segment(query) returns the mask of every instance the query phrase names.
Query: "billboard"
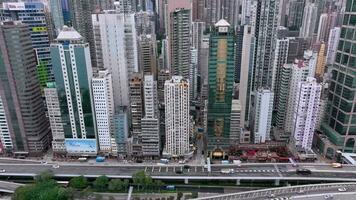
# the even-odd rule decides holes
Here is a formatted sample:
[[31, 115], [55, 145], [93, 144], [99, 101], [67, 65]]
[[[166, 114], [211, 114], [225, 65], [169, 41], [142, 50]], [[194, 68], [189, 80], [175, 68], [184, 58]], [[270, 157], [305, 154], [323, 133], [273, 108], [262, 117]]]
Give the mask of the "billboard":
[[14, 3], [10, 2], [12, 3], [8, 2], [10, 3], [3, 3], [3, 8], [7, 10], [25, 10], [25, 3], [23, 2]]
[[65, 139], [65, 146], [68, 154], [96, 154], [97, 152], [97, 144], [96, 139]]

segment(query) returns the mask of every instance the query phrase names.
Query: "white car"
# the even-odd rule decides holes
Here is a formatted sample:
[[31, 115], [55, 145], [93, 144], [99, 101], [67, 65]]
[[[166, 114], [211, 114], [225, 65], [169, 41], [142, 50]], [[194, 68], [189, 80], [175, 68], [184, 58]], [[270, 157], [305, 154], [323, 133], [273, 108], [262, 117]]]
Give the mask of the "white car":
[[4, 169], [0, 169], [0, 173], [5, 173], [7, 171]]
[[347, 188], [343, 187], [342, 188], [338, 188], [338, 191], [341, 192], [346, 192], [347, 190]]
[[59, 164], [54, 164], [52, 167], [56, 169], [59, 168]]

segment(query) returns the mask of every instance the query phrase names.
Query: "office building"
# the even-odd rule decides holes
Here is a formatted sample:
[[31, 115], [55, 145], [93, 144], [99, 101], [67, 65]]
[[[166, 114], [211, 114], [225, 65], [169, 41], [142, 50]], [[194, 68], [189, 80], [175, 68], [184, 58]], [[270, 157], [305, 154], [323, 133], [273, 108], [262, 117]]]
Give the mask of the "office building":
[[[36, 75], [36, 58], [31, 41], [31, 34], [29, 30], [29, 26], [18, 21], [10, 21], [6, 22], [2, 22], [0, 26], [0, 44], [1, 58], [0, 69], [1, 73], [0, 80], [0, 94], [1, 102], [0, 111], [2, 118], [6, 118], [7, 127], [1, 120], [2, 143], [8, 152], [16, 156], [19, 154], [35, 156], [40, 155], [48, 149], [50, 141], [50, 133], [49, 124], [45, 114], [45, 110], [41, 95], [41, 91], [39, 81]], [[8, 129], [8, 134], [11, 137], [6, 137], [6, 129]]]
[[299, 36], [304, 38], [311, 37], [313, 36], [316, 24], [318, 11], [317, 13], [318, 8], [316, 4], [315, 3], [307, 2], [304, 8], [304, 10], [302, 26], [300, 27]]
[[138, 71], [138, 60], [137, 51], [136, 34], [134, 22], [134, 14], [120, 14], [115, 11], [105, 11], [102, 13], [92, 15], [92, 21], [94, 29], [95, 53], [97, 62], [99, 69], [109, 69], [112, 75], [113, 83], [113, 90], [115, 110], [119, 110], [121, 106], [129, 106], [129, 90], [128, 79], [131, 74]]
[[341, 28], [340, 27], [336, 27], [332, 29], [331, 28], [328, 41], [328, 45], [326, 59], [326, 63], [327, 65], [331, 65], [334, 63], [337, 51], [337, 48], [339, 41], [341, 30]]
[[208, 90], [209, 94], [208, 99], [208, 129], [207, 127], [208, 135], [208, 153], [214, 157], [223, 157], [228, 148], [230, 145], [230, 122], [232, 95], [234, 79], [235, 61], [234, 57], [235, 51], [234, 38], [234, 30], [226, 20], [222, 19], [216, 23], [213, 31], [210, 36], [210, 48], [209, 65]]
[[306, 81], [298, 83], [298, 87], [296, 96], [294, 104], [293, 115], [294, 115], [293, 120], [293, 126], [292, 133], [294, 137], [294, 143], [297, 149], [297, 150], [301, 150], [308, 151], [312, 149], [312, 143], [313, 139], [314, 131], [316, 127], [316, 123], [318, 118], [321, 92], [321, 88], [322, 88], [320, 84], [316, 82], [316, 79], [312, 77], [308, 77]]
[[13, 146], [12, 139], [11, 137], [7, 119], [6, 120], [6, 115], [5, 111], [4, 104], [2, 101], [1, 95], [0, 97], [0, 141], [3, 148], [3, 152], [10, 152], [13, 150]]
[[156, 50], [156, 42], [155, 35], [148, 35], [144, 34], [139, 36], [139, 42], [138, 40], [139, 48], [139, 60], [140, 72], [141, 70], [144, 75], [153, 75], [156, 80], [157, 78], [157, 73]]
[[350, 18], [345, 17], [341, 29], [340, 39], [334, 64], [331, 70], [331, 74], [330, 85], [328, 95], [328, 102], [325, 120], [322, 124], [321, 129], [323, 133], [327, 136], [330, 142], [326, 147], [320, 149], [323, 154], [329, 157], [333, 158], [337, 150], [340, 150], [344, 152], [354, 152], [355, 148], [355, 138], [356, 129], [354, 115], [355, 117], [355, 109], [354, 109], [356, 102], [354, 97], [356, 88], [355, 83], [356, 77], [355, 73], [356, 59], [356, 39], [354, 35], [352, 38], [352, 33], [354, 33], [356, 29], [356, 22], [354, 19], [356, 12], [355, 8], [356, 2], [350, 0], [346, 2], [345, 16], [350, 16]]
[[255, 103], [256, 103], [255, 108], [253, 124], [253, 130], [254, 136], [253, 134], [254, 142], [255, 144], [264, 143], [270, 139], [271, 126], [272, 118], [273, 105], [274, 93], [269, 90], [263, 90], [261, 89], [257, 91]]
[[205, 4], [205, 0], [192, 0], [192, 21], [195, 22], [202, 22], [204, 20]]
[[64, 125], [62, 122], [61, 112], [60, 108], [60, 104], [56, 87], [56, 84], [53, 82], [49, 82], [44, 90], [45, 100], [46, 98], [47, 111], [51, 129], [52, 137], [52, 149], [54, 154], [66, 154], [65, 141]]
[[253, 92], [263, 87], [272, 89], [273, 70], [273, 62], [275, 46], [275, 42], [277, 35], [278, 16], [279, 4], [279, 0], [260, 0], [257, 4], [256, 17], [255, 26], [254, 24], [255, 30], [256, 44], [254, 58], [254, 83]]
[[197, 83], [198, 79], [198, 50], [193, 48], [190, 49], [191, 54], [190, 69], [189, 75], [190, 91], [190, 101], [194, 101], [197, 97], [197, 91], [198, 87]]
[[284, 123], [284, 128], [286, 133], [291, 133], [293, 126], [293, 115], [294, 103], [292, 103], [296, 101], [296, 96], [299, 82], [301, 82], [306, 81], [307, 77], [314, 77], [317, 57], [317, 54], [312, 52], [313, 51], [307, 51], [306, 50], [305, 55], [303, 60], [295, 60], [294, 65], [293, 63], [291, 75], [292, 75], [290, 82], [288, 100], [288, 106]]
[[142, 152], [143, 156], [158, 157], [160, 154], [160, 130], [159, 117], [157, 90], [157, 83], [152, 75], [145, 75], [144, 78], [144, 117], [141, 121], [141, 125], [142, 133], [141, 131]]
[[241, 112], [241, 108], [240, 101], [238, 100], [232, 100], [231, 114], [230, 129], [230, 139], [232, 144], [236, 144], [240, 142], [241, 126], [240, 128]]
[[191, 10], [187, 9], [177, 9], [170, 14], [171, 25], [169, 34], [170, 50], [170, 55], [171, 71], [173, 75], [177, 75], [182, 76], [186, 79], [189, 79], [190, 59], [190, 29], [191, 25], [190, 16]]
[[327, 13], [323, 13], [320, 15], [318, 28], [317, 33], [317, 41], [322, 42], [326, 42], [326, 39], [329, 39], [325, 36], [329, 33], [325, 33], [330, 31], [328, 29], [327, 31], [328, 21], [328, 15]]
[[113, 128], [114, 128], [113, 123], [114, 111], [113, 96], [112, 81], [112, 77], [109, 71], [105, 70], [106, 71], [99, 71], [98, 75], [92, 79], [92, 87], [95, 113], [96, 125], [97, 133], [98, 145], [100, 152], [107, 153], [111, 153], [112, 151], [111, 142], [112, 144]]
[[155, 16], [153, 12], [147, 12], [141, 11], [135, 13], [135, 24], [137, 35], [145, 34], [150, 35], [156, 34], [155, 33]]
[[89, 44], [84, 42], [82, 37], [77, 31], [72, 28], [65, 26], [59, 34], [56, 40], [56, 42], [51, 44], [51, 55], [55, 79], [55, 88], [57, 89], [57, 93], [65, 136], [65, 144], [67, 153], [76, 155], [87, 154], [96, 154], [97, 150], [96, 139], [96, 132], [94, 110], [91, 86], [92, 72]]
[[165, 127], [166, 133], [164, 153], [171, 156], [183, 156], [189, 153], [190, 149], [189, 150], [190, 139], [189, 141], [190, 131], [189, 102], [189, 83], [181, 76], [173, 76], [172, 79], [166, 81], [165, 84]]
[[48, 81], [53, 81], [53, 73], [50, 54], [50, 41], [49, 32], [50, 28], [49, 25], [50, 23], [47, 18], [44, 4], [40, 2], [11, 2], [9, 3], [4, 3], [3, 8], [5, 12], [11, 15], [12, 20], [18, 20], [25, 24], [27, 24], [31, 34], [32, 45], [36, 53], [38, 77], [40, 82], [41, 88], [45, 88]]
[[240, 1], [232, 0], [206, 0], [205, 4], [206, 6], [205, 18], [207, 26], [212, 26], [216, 23], [221, 19], [225, 19], [232, 27], [235, 27], [239, 25], [239, 16], [240, 10], [239, 12], [241, 2]]
[[164, 87], [165, 81], [170, 79], [170, 72], [167, 70], [160, 70], [158, 76], [157, 86], [158, 94], [158, 100], [160, 104], [164, 104]]
[[113, 122], [114, 126], [114, 133], [113, 135], [116, 142], [117, 150], [116, 150], [119, 157], [125, 157], [128, 153], [129, 151], [127, 145], [128, 138], [129, 132], [128, 119], [128, 115], [127, 110], [123, 108], [116, 113], [114, 114], [114, 118]]
[[61, 0], [51, 0], [50, 3], [50, 8], [53, 25], [54, 31], [56, 36], [59, 32], [61, 30], [64, 25], [63, 13], [62, 8], [62, 4]]

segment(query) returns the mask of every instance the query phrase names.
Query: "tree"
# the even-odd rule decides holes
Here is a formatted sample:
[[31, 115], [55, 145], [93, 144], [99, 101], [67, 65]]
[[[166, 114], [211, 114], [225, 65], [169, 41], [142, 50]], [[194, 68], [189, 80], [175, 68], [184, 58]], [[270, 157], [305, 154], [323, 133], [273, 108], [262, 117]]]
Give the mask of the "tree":
[[56, 182], [56, 181], [52, 180], [52, 179], [45, 182], [37, 182], [33, 184], [22, 186], [16, 189], [13, 198], [15, 200], [35, 200], [33, 199], [40, 200], [66, 200], [71, 199], [71, 194], [68, 190], [64, 188], [60, 188]]
[[48, 170], [47, 170], [45, 171], [44, 171], [39, 174], [35, 177], [35, 181], [38, 182], [46, 182], [53, 179], [54, 175], [52, 171]]
[[137, 188], [139, 191], [141, 187], [142, 189], [145, 184], [146, 174], [144, 171], [140, 171], [138, 172], [132, 175], [134, 176], [132, 176], [133, 182], [136, 186], [137, 184]]
[[87, 187], [88, 186], [88, 182], [87, 178], [86, 178], [83, 176], [78, 176], [80, 177], [75, 177], [70, 180], [69, 182], [69, 186], [76, 189], [83, 189]]
[[93, 186], [95, 190], [100, 191], [105, 191], [107, 188], [108, 182], [109, 184], [109, 179], [108, 177], [103, 175], [104, 176], [100, 176], [93, 182]]
[[119, 179], [112, 179], [108, 184], [108, 189], [111, 191], [121, 191], [123, 189], [124, 183]]
[[128, 190], [129, 184], [129, 180], [127, 179], [126, 178], [123, 182], [123, 187], [124, 191]]
[[164, 184], [161, 180], [156, 180], [155, 179], [154, 184], [156, 188], [157, 190], [158, 188], [159, 193], [161, 188]]
[[182, 196], [183, 198], [183, 193], [182, 192], [178, 192], [177, 195], [177, 199], [180, 200], [181, 200]]

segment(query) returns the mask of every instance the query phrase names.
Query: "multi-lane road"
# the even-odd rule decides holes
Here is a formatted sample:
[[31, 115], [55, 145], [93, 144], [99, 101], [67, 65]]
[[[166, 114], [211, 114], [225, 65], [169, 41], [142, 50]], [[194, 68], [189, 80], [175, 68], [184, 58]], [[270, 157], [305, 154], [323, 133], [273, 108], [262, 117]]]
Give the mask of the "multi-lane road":
[[[56, 176], [67, 177], [82, 175], [90, 177], [96, 177], [102, 175], [106, 175], [110, 177], [123, 178], [130, 178], [136, 171], [145, 171], [153, 177], [163, 179], [199, 180], [208, 179], [252, 180], [299, 180], [352, 181], [356, 181], [356, 166], [345, 166], [342, 168], [333, 168], [329, 165], [325, 164], [299, 164], [299, 168], [305, 168], [312, 171], [312, 175], [302, 175], [296, 174], [296, 168], [289, 164], [264, 163], [244, 164], [240, 166], [234, 165], [211, 165], [211, 169], [210, 173], [203, 165], [189, 165], [189, 168], [184, 168], [184, 165], [132, 165], [115, 165], [115, 166], [99, 164], [58, 164], [58, 169], [54, 164], [12, 163], [5, 163], [0, 163], [0, 176], [32, 176], [40, 173], [46, 170], [52, 170]], [[235, 173], [229, 174], [222, 174], [220, 169], [234, 169]], [[5, 171], [1, 172], [1, 168]]]

